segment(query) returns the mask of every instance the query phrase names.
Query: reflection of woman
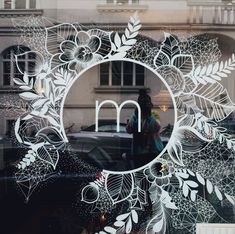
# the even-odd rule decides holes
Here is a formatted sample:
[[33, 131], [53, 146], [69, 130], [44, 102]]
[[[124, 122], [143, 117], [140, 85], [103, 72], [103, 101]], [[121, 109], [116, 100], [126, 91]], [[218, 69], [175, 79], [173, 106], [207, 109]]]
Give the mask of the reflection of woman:
[[[155, 119], [156, 118], [152, 116], [152, 109], [153, 105], [151, 101], [151, 97], [146, 93], [146, 90], [140, 90], [139, 92], [138, 103], [141, 109], [141, 132], [138, 132], [138, 115], [137, 110], [136, 108], [135, 113], [127, 125], [127, 132], [133, 134], [132, 151], [133, 156], [138, 155], [144, 154], [146, 157], [150, 156], [155, 157], [163, 150], [163, 145], [160, 138], [159, 132], [161, 127], [159, 121]], [[145, 159], [148, 160], [147, 158]]]

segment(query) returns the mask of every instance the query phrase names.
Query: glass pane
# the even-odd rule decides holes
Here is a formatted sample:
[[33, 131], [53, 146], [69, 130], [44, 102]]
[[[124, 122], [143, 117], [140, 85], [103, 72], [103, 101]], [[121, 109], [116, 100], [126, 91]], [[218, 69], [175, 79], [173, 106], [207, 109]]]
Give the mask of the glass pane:
[[136, 64], [136, 85], [139, 86], [144, 86], [145, 69], [143, 66]]
[[11, 2], [13, 1], [9, 0], [4, 0], [4, 9], [11, 9]]
[[34, 73], [35, 69], [35, 62], [28, 62], [28, 72], [30, 73]]
[[100, 85], [109, 85], [109, 74], [100, 74]]
[[10, 73], [11, 62], [9, 61], [5, 62], [3, 62], [3, 73]]
[[106, 63], [108, 62], [100, 64], [100, 72], [103, 73], [109, 73], [109, 67], [110, 63]]
[[116, 62], [112, 62], [112, 85], [121, 85], [121, 68], [122, 62], [120, 61]]
[[133, 63], [129, 62], [123, 62], [123, 73], [124, 71], [123, 77], [123, 81], [124, 85], [130, 86], [133, 85]]
[[19, 0], [15, 1], [15, 8], [18, 9], [26, 9], [26, 0]]
[[100, 66], [100, 85], [109, 85], [109, 67], [110, 63], [102, 63]]
[[36, 58], [36, 53], [28, 53], [28, 59], [30, 59], [35, 60]]
[[35, 9], [36, 7], [36, 0], [30, 0], [30, 9]]
[[8, 51], [4, 51], [3, 54], [3, 58], [6, 59], [11, 59], [11, 50], [6, 50]]
[[[14, 73], [20, 73], [20, 71], [18, 70], [20, 69], [22, 72], [25, 71], [25, 62], [23, 61], [18, 61], [18, 66], [17, 68], [17, 66], [15, 62], [14, 65]], [[18, 69], [18, 67], [20, 68]]]
[[15, 120], [7, 120], [6, 123], [6, 135], [10, 137], [11, 136], [13, 136], [14, 132], [14, 130]]
[[10, 85], [10, 74], [4, 74], [3, 77], [3, 85]]
[[117, 0], [117, 3], [120, 4], [124, 4], [128, 3], [128, 0]]

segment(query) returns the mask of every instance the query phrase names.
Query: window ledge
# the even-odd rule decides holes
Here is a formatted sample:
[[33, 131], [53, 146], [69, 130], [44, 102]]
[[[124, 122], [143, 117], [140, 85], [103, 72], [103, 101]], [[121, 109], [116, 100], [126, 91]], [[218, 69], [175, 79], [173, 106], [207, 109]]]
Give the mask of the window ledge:
[[43, 14], [43, 10], [39, 9], [0, 9], [0, 18], [7, 17], [19, 17], [33, 15], [41, 15]]
[[16, 86], [17, 87], [11, 86], [0, 86], [0, 94], [5, 93], [19, 93], [23, 91], [21, 90]]
[[122, 87], [116, 86], [117, 87], [113, 86], [100, 86], [93, 89], [96, 91], [94, 92], [99, 93], [139, 93], [140, 88], [141, 89], [146, 89], [148, 93], [150, 89], [145, 87], [146, 86], [129, 86], [131, 87], [125, 86]]
[[132, 11], [144, 11], [148, 9], [148, 5], [132, 4], [124, 4], [120, 5], [116, 4], [99, 4], [97, 5], [97, 9], [98, 11], [107, 12], [115, 12]]

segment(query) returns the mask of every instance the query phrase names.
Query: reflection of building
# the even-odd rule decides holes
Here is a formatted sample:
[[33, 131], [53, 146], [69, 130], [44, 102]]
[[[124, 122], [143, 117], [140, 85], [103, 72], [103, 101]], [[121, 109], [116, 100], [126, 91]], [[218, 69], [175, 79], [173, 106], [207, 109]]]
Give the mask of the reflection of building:
[[[95, 101], [113, 100], [119, 104], [127, 100], [132, 100], [137, 101], [139, 89], [147, 89], [154, 105], [153, 111], [159, 111], [162, 126], [174, 123], [174, 113], [172, 99], [168, 100], [169, 109], [165, 112], [160, 109], [158, 105], [162, 103], [158, 100], [155, 100], [155, 98], [165, 86], [163, 82], [152, 72], [141, 65], [130, 62], [121, 62], [108, 62], [94, 67], [78, 78], [69, 92], [66, 99], [64, 109], [64, 121], [65, 127], [75, 124], [73, 130], [78, 130], [82, 127], [91, 125], [95, 123]], [[99, 119], [116, 119], [116, 113], [114, 107], [106, 104], [101, 110], [99, 115]], [[130, 119], [134, 112], [134, 105], [125, 105], [122, 110], [120, 119], [122, 123], [126, 123], [127, 120]], [[166, 92], [170, 95], [168, 91]]]
[[[28, 50], [19, 38], [20, 30], [14, 28], [12, 22], [11, 18], [18, 20], [22, 17], [28, 16], [32, 14], [36, 16], [42, 15], [58, 22], [78, 22], [85, 25], [92, 24], [92, 27], [98, 27], [102, 29], [117, 29], [121, 30], [125, 27], [130, 15], [135, 11], [139, 11], [139, 13], [143, 26], [141, 34], [155, 40], [162, 40], [163, 36], [163, 30], [169, 30], [176, 34], [183, 35], [190, 33], [208, 33], [217, 38], [221, 49], [225, 57], [235, 51], [234, 42], [235, 5], [234, 1], [210, 0], [206, 1], [186, 0], [180, 0], [176, 1], [164, 0], [155, 1], [149, 0], [50, 0], [0, 0], [0, 106], [0, 113], [1, 117], [0, 128], [0, 135], [6, 134], [12, 127], [12, 123], [23, 109], [19, 107], [18, 88], [12, 83], [12, 78], [21, 76], [15, 66], [13, 53]], [[116, 88], [111, 86], [117, 82], [122, 82], [117, 84], [121, 90], [128, 90], [131, 85], [138, 85], [139, 80], [131, 79], [131, 74], [129, 74], [130, 79], [115, 81], [115, 78], [108, 76], [107, 68], [101, 68], [103, 77], [99, 87], [95, 85], [97, 94], [103, 92], [114, 92]], [[234, 87], [235, 87], [234, 79], [223, 79], [222, 83], [227, 87], [233, 101], [235, 97]], [[22, 58], [21, 65], [23, 67], [31, 66], [34, 62], [34, 58]], [[108, 89], [101, 85], [109, 83]]]

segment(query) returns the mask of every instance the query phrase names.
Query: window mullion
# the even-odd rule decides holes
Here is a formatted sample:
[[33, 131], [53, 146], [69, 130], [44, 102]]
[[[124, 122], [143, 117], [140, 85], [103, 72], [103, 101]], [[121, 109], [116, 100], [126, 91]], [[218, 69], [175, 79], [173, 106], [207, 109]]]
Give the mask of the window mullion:
[[12, 49], [10, 55], [11, 60], [10, 65], [10, 85], [13, 85], [13, 78], [15, 78], [14, 75], [14, 62], [15, 64], [14, 59], [14, 53]]
[[112, 62], [109, 62], [109, 86], [112, 86]]
[[121, 65], [121, 86], [124, 86], [124, 63], [122, 60]]
[[30, 0], [26, 0], [26, 9], [30, 9]]
[[133, 74], [132, 78], [132, 82], [133, 86], [136, 86], [136, 64], [133, 63], [133, 65], [132, 70], [133, 68], [132, 74]]
[[24, 60], [25, 67], [25, 71], [27, 71], [28, 73], [29, 69], [29, 61], [28, 54], [29, 53], [25, 54], [25, 62]]
[[17, 0], [12, 0], [11, 3], [11, 9], [15, 9], [16, 3], [15, 5], [16, 1]]

